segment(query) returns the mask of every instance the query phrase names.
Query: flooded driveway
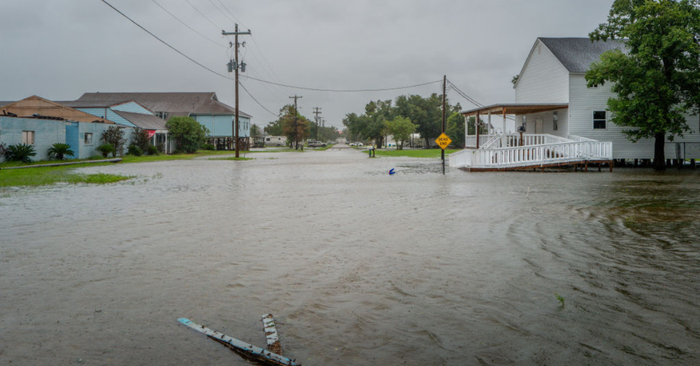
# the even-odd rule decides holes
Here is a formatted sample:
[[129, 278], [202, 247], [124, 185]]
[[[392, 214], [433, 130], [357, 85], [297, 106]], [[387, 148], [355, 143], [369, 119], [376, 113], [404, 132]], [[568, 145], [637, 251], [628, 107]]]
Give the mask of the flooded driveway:
[[177, 323], [182, 316], [256, 345], [265, 346], [260, 315], [274, 313], [285, 355], [307, 365], [462, 365], [553, 364], [640, 365], [700, 363], [700, 174], [692, 172], [657, 174], [650, 171], [617, 169], [615, 173], [469, 173], [453, 170], [443, 177], [439, 161], [403, 158], [370, 159], [359, 151], [333, 149], [321, 152], [249, 154], [255, 161], [182, 161], [121, 165], [82, 169], [139, 176], [135, 180], [104, 186], [77, 185], [0, 191], [0, 365], [131, 365], [250, 364], [224, 347]]

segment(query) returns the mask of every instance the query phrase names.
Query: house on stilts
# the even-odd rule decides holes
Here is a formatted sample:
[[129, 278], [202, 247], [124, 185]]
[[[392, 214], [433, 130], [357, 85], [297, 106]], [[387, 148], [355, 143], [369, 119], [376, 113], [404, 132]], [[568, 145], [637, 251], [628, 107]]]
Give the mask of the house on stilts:
[[[591, 42], [590, 38], [537, 38], [514, 86], [516, 102], [486, 106], [462, 112], [465, 117], [475, 116], [474, 122], [481, 127], [474, 129], [477, 135], [468, 135], [469, 128], [465, 128], [465, 149], [449, 155], [449, 166], [473, 171], [510, 170], [541, 168], [557, 166], [586, 166], [590, 164], [609, 164], [611, 171], [614, 160], [651, 160], [654, 154], [654, 139], [642, 139], [635, 143], [626, 139], [622, 127], [609, 122], [610, 112], [606, 110], [608, 99], [614, 96], [609, 84], [588, 89], [584, 75], [593, 62], [597, 61], [604, 52], [617, 49], [625, 51], [625, 41]], [[666, 156], [681, 160], [700, 158], [700, 122], [697, 116], [688, 116], [688, 124], [693, 131], [666, 143]], [[487, 132], [479, 135], [480, 130]]]

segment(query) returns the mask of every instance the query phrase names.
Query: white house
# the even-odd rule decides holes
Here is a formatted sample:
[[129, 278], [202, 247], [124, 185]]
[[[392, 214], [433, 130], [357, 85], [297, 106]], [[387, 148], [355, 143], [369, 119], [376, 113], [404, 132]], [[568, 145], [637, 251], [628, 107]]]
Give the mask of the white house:
[[[625, 50], [624, 41], [591, 42], [589, 38], [537, 38], [515, 84], [515, 103], [493, 105], [462, 112], [466, 116], [474, 116], [490, 128], [487, 136], [466, 136], [466, 150], [450, 155], [450, 166], [480, 169], [499, 169], [608, 162], [619, 159], [654, 159], [654, 139], [644, 139], [634, 143], [628, 140], [622, 132], [623, 128], [614, 124], [609, 120], [610, 112], [606, 111], [608, 99], [614, 95], [610, 89], [610, 85], [588, 89], [584, 74], [593, 62], [597, 61], [604, 52], [615, 49]], [[697, 115], [687, 119], [692, 132], [666, 143], [666, 156], [670, 159], [700, 159], [700, 121]], [[513, 128], [523, 130], [522, 138]]]

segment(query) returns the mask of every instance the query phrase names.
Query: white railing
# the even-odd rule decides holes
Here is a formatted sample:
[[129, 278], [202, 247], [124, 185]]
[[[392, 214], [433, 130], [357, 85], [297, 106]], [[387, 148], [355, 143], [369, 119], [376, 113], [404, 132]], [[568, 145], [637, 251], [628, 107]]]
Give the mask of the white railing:
[[612, 160], [612, 142], [583, 141], [579, 142], [567, 142], [503, 148], [482, 150], [464, 150], [450, 155], [448, 164], [452, 167], [487, 168], [501, 168], [527, 166], [531, 166], [592, 160]]
[[596, 140], [587, 138], [575, 135], [567, 135], [567, 138], [570, 140], [578, 142], [589, 141], [598, 141]]
[[[466, 138], [465, 142], [465, 146], [468, 148], [475, 148], [477, 147], [476, 140], [476, 135], [468, 135]], [[479, 147], [480, 147], [487, 143], [490, 139], [494, 137], [496, 135], [479, 135]]]
[[492, 137], [482, 146], [480, 146], [481, 149], [485, 149], [496, 148], [502, 147], [503, 138], [502, 134], [499, 133], [495, 135], [488, 135]]

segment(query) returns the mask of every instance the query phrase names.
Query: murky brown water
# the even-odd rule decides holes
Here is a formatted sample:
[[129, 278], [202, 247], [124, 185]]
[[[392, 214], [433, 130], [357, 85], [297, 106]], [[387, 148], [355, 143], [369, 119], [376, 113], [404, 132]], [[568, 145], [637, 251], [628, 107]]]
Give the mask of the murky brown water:
[[[284, 353], [307, 365], [359, 365], [586, 364], [609, 365], [698, 364], [700, 360], [700, 174], [689, 172], [657, 175], [649, 171], [619, 169], [614, 173], [466, 173], [454, 170], [442, 177], [438, 160], [370, 158], [352, 149], [324, 152], [252, 154], [256, 161], [185, 161], [123, 165], [84, 169], [141, 176], [138, 180], [106, 186], [61, 186], [0, 192], [0, 365], [178, 365], [205, 364], [248, 365], [239, 356], [175, 321], [183, 316], [259, 346], [265, 345], [260, 316], [271, 311], [276, 316]], [[555, 292], [566, 300], [561, 308]]]

